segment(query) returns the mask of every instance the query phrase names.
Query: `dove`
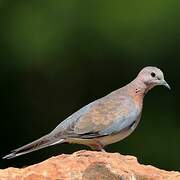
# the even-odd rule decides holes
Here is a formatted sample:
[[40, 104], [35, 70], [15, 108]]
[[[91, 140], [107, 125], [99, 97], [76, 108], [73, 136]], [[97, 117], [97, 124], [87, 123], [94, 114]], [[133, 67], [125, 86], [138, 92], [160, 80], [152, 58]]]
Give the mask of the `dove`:
[[162, 85], [170, 89], [170, 87], [164, 78], [163, 72], [158, 68], [149, 66], [142, 69], [134, 80], [122, 88], [118, 89], [103, 97], [90, 103], [68, 117], [63, 121], [52, 131], [48, 134], [30, 143], [12, 151], [11, 153], [3, 157], [3, 159], [9, 159], [28, 153], [50, 146], [63, 143], [71, 143], [82, 144], [90, 147], [92, 150], [103, 151], [105, 146], [122, 140], [128, 136], [134, 131], [138, 124], [140, 120], [142, 112], [143, 106], [143, 100], [146, 93], [154, 87], [158, 85]]

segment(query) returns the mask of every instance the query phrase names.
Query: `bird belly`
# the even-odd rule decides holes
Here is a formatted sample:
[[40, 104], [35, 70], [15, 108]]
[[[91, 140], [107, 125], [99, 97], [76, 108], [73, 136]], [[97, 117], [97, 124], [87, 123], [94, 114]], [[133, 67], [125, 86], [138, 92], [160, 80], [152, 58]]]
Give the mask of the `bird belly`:
[[93, 144], [97, 143], [97, 142], [96, 138], [91, 139], [87, 139], [75, 138], [69, 138], [65, 141], [71, 144], [79, 144], [83, 145], [90, 146]]

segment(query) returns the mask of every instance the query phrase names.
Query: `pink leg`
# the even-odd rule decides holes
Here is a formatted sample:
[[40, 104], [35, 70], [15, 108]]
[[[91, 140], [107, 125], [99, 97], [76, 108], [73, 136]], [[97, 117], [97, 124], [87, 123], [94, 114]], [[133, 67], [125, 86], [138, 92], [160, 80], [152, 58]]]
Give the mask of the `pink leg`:
[[103, 145], [101, 145], [101, 144], [97, 142], [98, 143], [91, 144], [89, 145], [93, 151], [94, 150], [103, 152], [107, 152], [103, 149]]

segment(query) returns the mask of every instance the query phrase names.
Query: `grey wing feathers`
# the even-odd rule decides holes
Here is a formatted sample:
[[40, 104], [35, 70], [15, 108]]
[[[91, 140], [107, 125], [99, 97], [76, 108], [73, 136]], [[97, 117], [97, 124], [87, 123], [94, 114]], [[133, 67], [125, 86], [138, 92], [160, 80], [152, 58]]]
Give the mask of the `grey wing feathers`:
[[67, 132], [72, 132], [73, 130], [73, 128], [76, 123], [80, 118], [81, 117], [88, 112], [89, 112], [92, 106], [95, 102], [96, 101], [92, 102], [82, 108], [74, 113], [68, 117], [57, 126], [50, 134], [54, 135], [59, 134], [61, 134], [61, 136], [64, 132], [69, 133]]
[[126, 129], [127, 128], [131, 127], [135, 122], [136, 121], [135, 116], [136, 118], [136, 112], [132, 112], [131, 115], [130, 113], [128, 118], [127, 116], [125, 121], [123, 118], [125, 118], [125, 117], [121, 117], [118, 121], [117, 119], [113, 124], [112, 122], [112, 125], [105, 129], [100, 132], [99, 134], [103, 135], [114, 134], [121, 131]]
[[[68, 139], [68, 137], [75, 138], [91, 138], [103, 136], [116, 133], [132, 125], [136, 119], [138, 113], [134, 106], [133, 102], [127, 98], [121, 97], [120, 102], [116, 100], [115, 102], [113, 101], [110, 105], [109, 101], [101, 101], [97, 100], [87, 105], [81, 109], [70, 116], [57, 126], [52, 133], [61, 137], [63, 133]], [[108, 117], [112, 114], [112, 116]]]
[[135, 121], [136, 122], [134, 118], [134, 114], [133, 116], [131, 116], [126, 120], [124, 121], [121, 117], [120, 119], [115, 121], [108, 127], [98, 132], [89, 132], [84, 134], [80, 134], [80, 137], [83, 138], [87, 139], [96, 137], [100, 137], [109, 135], [118, 133], [119, 132], [127, 129], [128, 128], [129, 128], [134, 125]]

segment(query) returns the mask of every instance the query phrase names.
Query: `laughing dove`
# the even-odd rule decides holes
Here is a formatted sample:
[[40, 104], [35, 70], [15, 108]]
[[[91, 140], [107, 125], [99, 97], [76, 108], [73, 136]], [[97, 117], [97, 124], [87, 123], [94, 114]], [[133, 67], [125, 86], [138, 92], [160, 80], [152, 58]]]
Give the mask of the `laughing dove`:
[[140, 72], [136, 78], [131, 82], [125, 86], [117, 90], [112, 92], [104, 97], [94, 101], [74, 113], [59, 124], [53, 131], [37, 140], [17, 149], [13, 150], [10, 154], [3, 157], [5, 159], [9, 159], [40, 149], [57, 144], [66, 142], [70, 143], [74, 143], [86, 145], [90, 147], [95, 150], [101, 150], [102, 152], [104, 146], [117, 142], [125, 138], [132, 133], [137, 126], [140, 120], [143, 104], [143, 99], [146, 93], [156, 85], [162, 85], [170, 89], [170, 87], [164, 79], [163, 72], [159, 69], [155, 67], [144, 67]]

